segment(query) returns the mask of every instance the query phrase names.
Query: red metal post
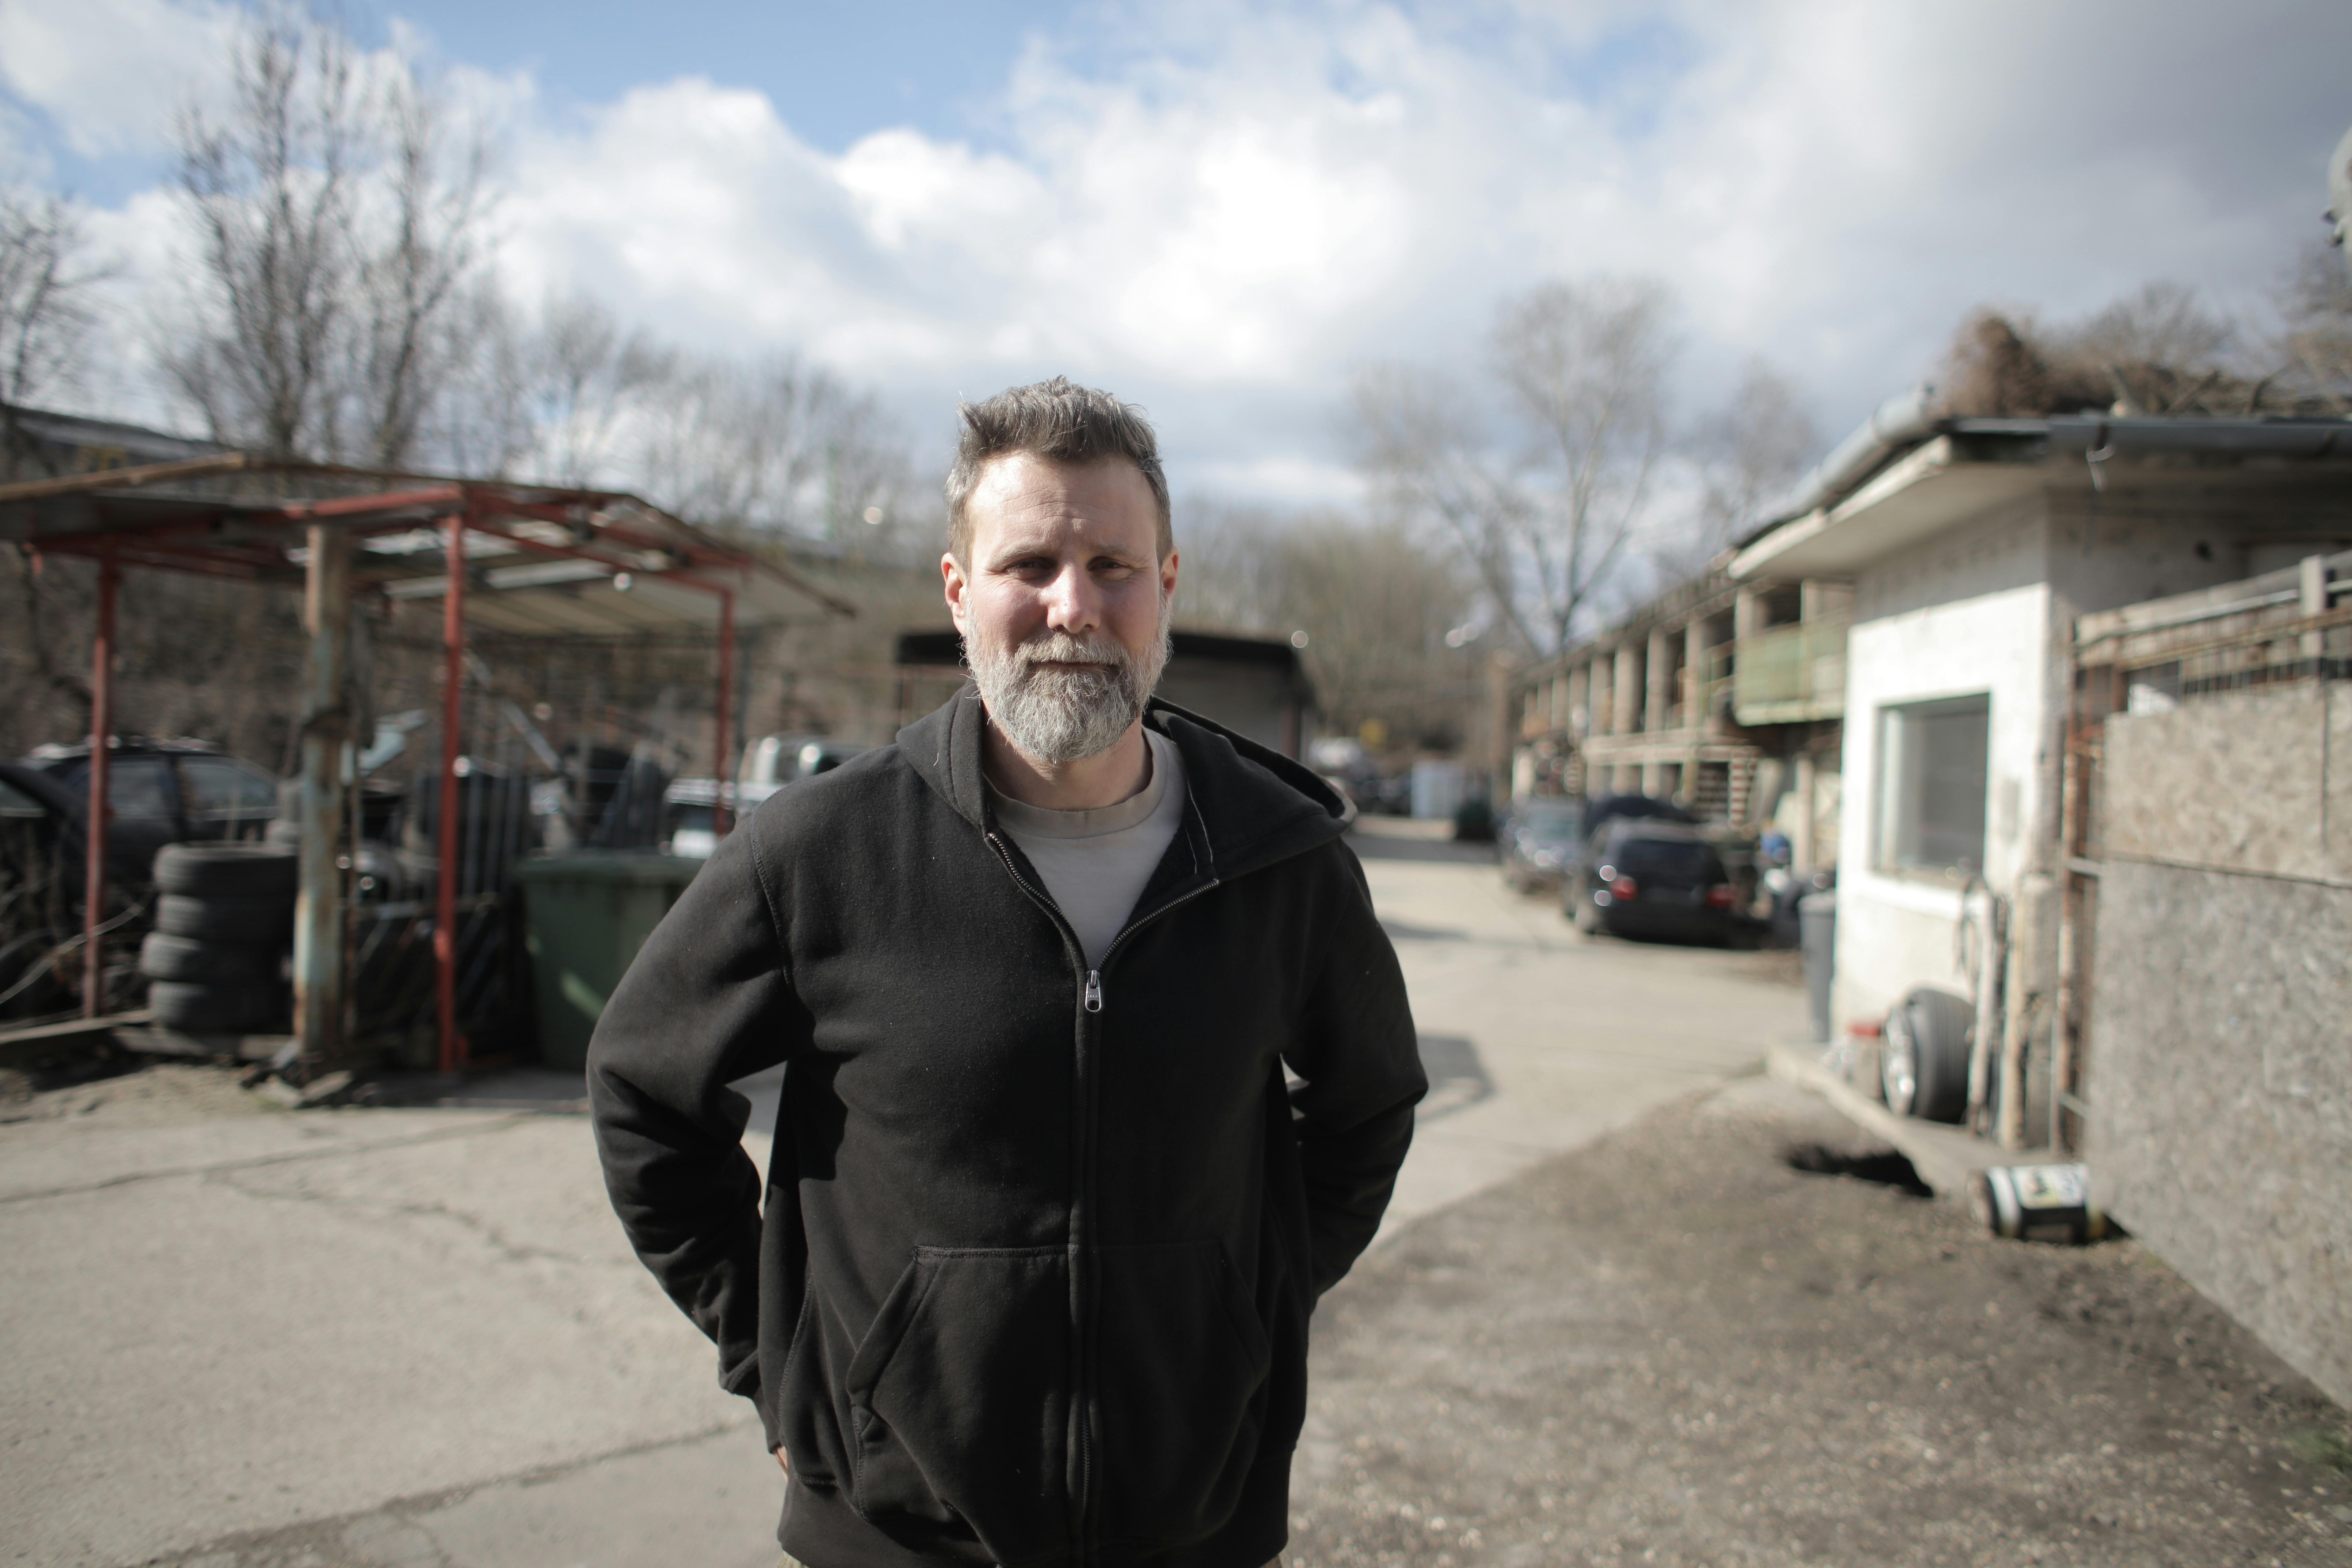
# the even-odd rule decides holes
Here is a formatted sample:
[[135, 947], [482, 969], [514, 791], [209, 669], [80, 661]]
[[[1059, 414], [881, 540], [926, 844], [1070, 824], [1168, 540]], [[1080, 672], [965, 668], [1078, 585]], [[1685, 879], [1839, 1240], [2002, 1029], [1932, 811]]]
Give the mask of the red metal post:
[[119, 571], [111, 537], [100, 543], [93, 653], [86, 842], [83, 1016], [93, 1019], [101, 1014], [104, 998], [104, 924], [110, 799], [110, 745], [114, 731], [111, 705], [115, 648], [116, 591]]
[[465, 566], [464, 555], [465, 515], [461, 510], [446, 518], [447, 586], [445, 603], [445, 655], [442, 752], [438, 803], [438, 856], [434, 935], [439, 1070], [457, 1071], [466, 1063], [467, 1043], [458, 1033], [456, 1016], [457, 926], [459, 835], [459, 795], [457, 767], [461, 753]]
[[715, 770], [714, 834], [721, 838], [731, 831], [735, 788], [734, 771], [730, 764], [730, 727], [736, 654], [735, 618], [735, 595], [731, 589], [719, 589], [719, 613]]

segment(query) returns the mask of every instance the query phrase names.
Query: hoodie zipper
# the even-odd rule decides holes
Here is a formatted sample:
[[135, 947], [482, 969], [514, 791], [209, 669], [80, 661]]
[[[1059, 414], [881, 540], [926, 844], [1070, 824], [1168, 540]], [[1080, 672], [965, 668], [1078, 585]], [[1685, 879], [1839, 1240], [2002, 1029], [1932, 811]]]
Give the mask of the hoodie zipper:
[[1080, 1131], [1084, 1177], [1079, 1194], [1074, 1195], [1074, 1247], [1072, 1325], [1075, 1342], [1080, 1347], [1081, 1372], [1073, 1393], [1078, 1419], [1079, 1483], [1076, 1510], [1081, 1527], [1073, 1547], [1079, 1563], [1093, 1557], [1087, 1533], [1092, 1521], [1093, 1373], [1086, 1332], [1094, 1310], [1092, 1281], [1087, 1273], [1094, 1260], [1091, 1238], [1096, 1129], [1093, 1050], [1100, 1041], [1089, 1016], [1100, 1015], [1104, 1003], [1103, 972], [1132, 933], [1221, 885], [1216, 877], [1130, 922], [1114, 936], [1098, 965], [1087, 966], [1074, 931], [1049, 894], [1024, 877], [1006, 845], [995, 831], [985, 835], [1013, 882], [1054, 921], [1076, 972], [1082, 975], [1079, 1037], [1086, 1047], [1078, 1061], [1084, 1117]]
[[1082, 946], [1050, 895], [1024, 876], [1003, 838], [993, 830], [985, 835], [1015, 885], [1047, 915], [1060, 935], [1074, 970], [1085, 976], [1077, 1025], [1078, 1050], [1076, 1067], [1082, 1114], [1079, 1131], [1080, 1178], [1072, 1195], [1071, 1322], [1075, 1363], [1073, 1395], [1079, 1477], [1073, 1501], [1076, 1522], [1073, 1543], [1077, 1563], [1087, 1561], [1085, 1526], [1091, 1509], [1092, 1413], [1085, 1349], [1086, 1324], [1092, 1309], [1092, 1284], [1086, 1266], [1090, 1259], [1091, 1194], [1093, 1173], [1093, 1038], [1087, 1014], [1100, 1012], [1099, 977], [1086, 966]]

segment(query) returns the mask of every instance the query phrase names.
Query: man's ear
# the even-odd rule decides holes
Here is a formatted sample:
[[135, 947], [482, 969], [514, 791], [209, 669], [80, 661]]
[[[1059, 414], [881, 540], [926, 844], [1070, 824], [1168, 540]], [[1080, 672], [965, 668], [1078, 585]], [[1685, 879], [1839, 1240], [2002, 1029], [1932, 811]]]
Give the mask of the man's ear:
[[1163, 601], [1172, 598], [1177, 584], [1181, 553], [1172, 548], [1160, 565]]
[[964, 570], [950, 551], [940, 557], [945, 602], [959, 630], [969, 631], [966, 623], [966, 600], [970, 584]]

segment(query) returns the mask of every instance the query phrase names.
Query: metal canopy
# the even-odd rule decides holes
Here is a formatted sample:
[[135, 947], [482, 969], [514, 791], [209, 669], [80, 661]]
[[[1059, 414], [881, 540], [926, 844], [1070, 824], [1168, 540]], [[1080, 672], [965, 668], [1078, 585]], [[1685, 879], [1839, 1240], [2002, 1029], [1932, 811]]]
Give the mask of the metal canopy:
[[0, 538], [54, 553], [93, 556], [110, 546], [117, 563], [299, 586], [305, 579], [309, 528], [337, 527], [357, 540], [352, 587], [395, 600], [442, 598], [448, 591], [447, 518], [463, 518], [467, 619], [486, 629], [534, 637], [609, 637], [719, 626], [721, 592], [734, 595], [737, 624], [779, 623], [804, 612], [852, 615], [851, 605], [782, 566], [720, 540], [625, 492], [475, 480], [264, 460], [231, 454], [0, 486]]
[[433, 925], [441, 1067], [462, 1068], [469, 1049], [457, 1026], [455, 996], [460, 708], [467, 625], [534, 637], [607, 637], [683, 628], [716, 630], [718, 831], [727, 831], [731, 798], [729, 721], [738, 621], [779, 622], [807, 603], [826, 614], [855, 615], [854, 607], [788, 571], [623, 492], [349, 468], [220, 453], [0, 486], [0, 537], [37, 552], [90, 558], [98, 564], [85, 889], [85, 1016], [100, 1012], [116, 584], [127, 565], [303, 588], [310, 637], [302, 737], [300, 865], [294, 955], [295, 1012], [304, 1074], [341, 1045], [348, 897], [338, 846], [344, 820], [347, 719], [342, 698], [353, 600], [436, 600], [442, 608], [444, 655], [438, 869]]

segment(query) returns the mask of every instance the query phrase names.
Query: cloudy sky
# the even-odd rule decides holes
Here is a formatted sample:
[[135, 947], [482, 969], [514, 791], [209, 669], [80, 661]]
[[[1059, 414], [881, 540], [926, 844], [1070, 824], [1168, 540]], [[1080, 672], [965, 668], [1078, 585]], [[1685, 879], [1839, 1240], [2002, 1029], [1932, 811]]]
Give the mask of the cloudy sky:
[[[1154, 413], [1180, 489], [1273, 501], [1344, 499], [1351, 486], [1341, 408], [1350, 372], [1391, 358], [1473, 366], [1497, 300], [1541, 280], [1609, 271], [1659, 274], [1679, 298], [1679, 407], [1695, 417], [1759, 354], [1804, 387], [1830, 436], [1931, 369], [1960, 313], [1986, 300], [2073, 314], [2155, 277], [2195, 284], [2220, 308], [2250, 308], [2320, 226], [2326, 155], [2352, 121], [2352, 6], [2339, 5], [1755, 0], [1741, 4], [1012, 4], [1010, 0], [655, 5], [606, 0], [401, 0], [346, 11], [367, 44], [417, 50], [499, 125], [502, 270], [520, 300], [575, 288], [675, 338], [711, 347], [793, 346], [881, 393], [920, 441], [943, 447], [954, 399], [1057, 372], [1108, 386]], [[214, 0], [0, 0], [0, 176], [71, 195], [140, 289], [171, 274], [167, 145], [174, 107], [218, 91], [229, 7]]]

